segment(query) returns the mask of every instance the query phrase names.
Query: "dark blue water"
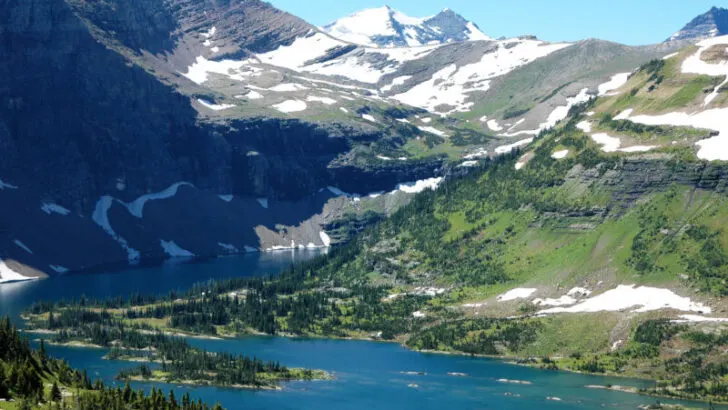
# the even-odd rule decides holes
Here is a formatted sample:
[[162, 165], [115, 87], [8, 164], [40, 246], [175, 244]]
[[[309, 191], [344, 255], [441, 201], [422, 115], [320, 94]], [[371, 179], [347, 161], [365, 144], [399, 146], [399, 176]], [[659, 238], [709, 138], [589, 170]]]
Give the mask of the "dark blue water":
[[[158, 385], [166, 390], [174, 388], [179, 395], [187, 392], [210, 403], [219, 402], [229, 409], [342, 409], [357, 410], [386, 409], [451, 410], [488, 409], [599, 409], [603, 408], [634, 409], [641, 405], [654, 403], [656, 399], [624, 393], [587, 389], [585, 385], [596, 384], [649, 385], [647, 382], [546, 371], [510, 365], [496, 360], [411, 352], [396, 344], [338, 340], [294, 339], [271, 337], [247, 337], [233, 340], [215, 340], [193, 339], [193, 344], [212, 351], [231, 351], [256, 356], [266, 360], [278, 360], [289, 366], [324, 369], [335, 374], [337, 380], [329, 381], [286, 383], [283, 391], [250, 391], [229, 389]], [[86, 275], [70, 275], [43, 281], [0, 286], [0, 315], [10, 314], [15, 317], [36, 299], [56, 299], [86, 296], [110, 296], [132, 292], [165, 294], [171, 289], [185, 289], [197, 282], [209, 279], [273, 273], [290, 264], [313, 257], [316, 253], [299, 251], [219, 259], [191, 264], [172, 264], [135, 270]], [[90, 375], [114, 384], [113, 378], [119, 369], [132, 366], [128, 363], [103, 360], [104, 350], [58, 347], [49, 347], [51, 354], [66, 359], [72, 366], [87, 369]], [[532, 385], [501, 384], [498, 379], [530, 381]], [[401, 372], [426, 372], [425, 376], [407, 375]], [[447, 376], [451, 372], [466, 373], [468, 377]], [[690, 407], [707, 408], [707, 405], [690, 403]], [[149, 385], [135, 383], [135, 387], [149, 388]], [[547, 400], [557, 396], [561, 401]]]

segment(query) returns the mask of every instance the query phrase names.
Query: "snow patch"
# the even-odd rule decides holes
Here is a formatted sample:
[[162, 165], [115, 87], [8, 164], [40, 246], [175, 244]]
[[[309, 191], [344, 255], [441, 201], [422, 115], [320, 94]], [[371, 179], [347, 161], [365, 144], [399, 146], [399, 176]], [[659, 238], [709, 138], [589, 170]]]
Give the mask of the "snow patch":
[[233, 200], [234, 196], [232, 195], [218, 195], [218, 198], [226, 202], [230, 202]]
[[70, 270], [60, 265], [49, 265], [50, 268], [57, 273], [61, 274], [66, 273]]
[[545, 299], [536, 299], [532, 302], [538, 306], [570, 306], [576, 304], [578, 300], [568, 295], [564, 295], [557, 299], [553, 299], [549, 298]]
[[473, 167], [477, 166], [479, 162], [475, 160], [468, 160], [470, 161], [465, 161], [458, 166], [459, 167]]
[[680, 318], [686, 322], [701, 323], [711, 322], [716, 323], [723, 323], [728, 322], [728, 318], [709, 317], [697, 315], [681, 315]]
[[494, 150], [496, 154], [504, 154], [509, 153], [515, 149], [525, 146], [533, 142], [534, 138], [526, 138], [528, 139], [521, 140], [511, 144], [498, 147]]
[[263, 208], [268, 209], [269, 205], [269, 201], [268, 198], [258, 198], [257, 200], [258, 202]]
[[616, 116], [615, 115], [614, 120], [627, 120], [631, 115], [634, 111], [634, 109], [630, 109], [632, 108], [628, 109], [627, 109], [621, 112]]
[[165, 252], [169, 257], [178, 258], [188, 258], [195, 257], [195, 254], [180, 247], [173, 241], [160, 240], [160, 244]]
[[615, 74], [609, 81], [598, 86], [598, 95], [603, 96], [614, 90], [621, 88], [629, 79], [631, 75], [631, 72]]
[[18, 188], [17, 186], [7, 183], [0, 179], [0, 190], [8, 189], [17, 190]]
[[475, 103], [467, 101], [472, 93], [477, 91], [486, 92], [490, 87], [490, 80], [496, 77], [504, 75], [513, 70], [571, 45], [566, 43], [549, 44], [536, 40], [505, 40], [498, 42], [498, 49], [484, 55], [479, 62], [459, 67], [453, 64], [444, 68], [433, 75], [430, 79], [419, 84], [404, 93], [393, 96], [393, 98], [403, 103], [426, 109], [432, 112], [437, 112], [437, 106], [455, 107], [443, 114], [468, 111]]
[[272, 107], [281, 112], [286, 113], [298, 112], [303, 111], [307, 109], [307, 105], [305, 102], [298, 100], [287, 100], [283, 102], [272, 106]]
[[24, 244], [24, 243], [17, 239], [15, 239], [14, 242], [15, 245], [19, 247], [25, 251], [30, 254], [33, 254], [32, 250]]
[[109, 235], [122, 246], [122, 247], [127, 253], [129, 263], [137, 263], [140, 259], [140, 252], [130, 247], [125, 239], [118, 235], [116, 233], [111, 226], [108, 216], [108, 212], [115, 200], [123, 205], [126, 205], [110, 196], [103, 196], [98, 201], [92, 215], [92, 220], [104, 230]]
[[37, 279], [32, 277], [27, 277], [18, 273], [14, 271], [0, 258], [0, 284], [5, 283], [13, 282], [26, 281]]
[[219, 242], [218, 245], [218, 246], [222, 248], [226, 251], [232, 253], [237, 253], [240, 251], [233, 245]]
[[614, 152], [618, 150], [621, 145], [620, 138], [612, 137], [605, 133], [599, 133], [591, 135], [592, 140], [598, 144], [602, 145], [602, 151], [607, 152]]
[[562, 150], [554, 152], [553, 151], [552, 158], [557, 159], [562, 159], [566, 157], [568, 155], [569, 151], [570, 150]]
[[488, 152], [485, 148], [480, 148], [464, 156], [463, 158], [467, 160], [470, 160], [478, 158], [483, 158], [488, 156]]
[[309, 88], [297, 83], [283, 83], [270, 88], [269, 89], [270, 91], [279, 92], [292, 92], [308, 90]]
[[503, 130], [503, 127], [499, 125], [499, 123], [495, 120], [492, 119], [487, 121], [487, 125], [490, 130], [498, 132]]
[[588, 289], [581, 287], [573, 287], [567, 294], [568, 296], [577, 297], [587, 297], [591, 295], [592, 291]]
[[192, 184], [185, 182], [178, 182], [160, 192], [147, 194], [141, 196], [131, 203], [124, 204], [132, 215], [142, 220], [144, 207], [148, 201], [168, 199], [175, 196], [181, 186], [192, 186]]
[[540, 125], [539, 132], [553, 127], [560, 121], [564, 120], [568, 115], [569, 110], [575, 105], [587, 102], [591, 99], [591, 95], [588, 94], [588, 88], [583, 88], [576, 96], [567, 98], [566, 105], [555, 108], [549, 116], [546, 122]]
[[331, 98], [326, 97], [312, 96], [308, 96], [306, 101], [313, 102], [317, 102], [322, 103], [326, 105], [333, 105], [337, 103], [337, 101]]
[[366, 120], [372, 122], [376, 123], [378, 122], [376, 119], [376, 118], [369, 114], [362, 114], [361, 117]]
[[616, 288], [588, 299], [571, 307], [558, 307], [545, 310], [538, 313], [542, 315], [561, 313], [591, 313], [603, 311], [616, 311], [629, 310], [636, 313], [641, 313], [664, 309], [672, 309], [687, 312], [711, 313], [711, 308], [700, 303], [692, 302], [690, 298], [679, 296], [669, 289], [665, 289], [642, 286], [638, 287], [634, 285], [621, 285]]
[[246, 98], [250, 100], [254, 100], [263, 99], [264, 97], [262, 94], [254, 90], [252, 90], [243, 96]]
[[442, 176], [435, 178], [431, 178], [410, 183], [404, 183], [397, 185], [395, 192], [399, 191], [407, 193], [419, 193], [424, 191], [427, 189], [436, 190], [440, 184], [443, 180]]
[[50, 215], [55, 213], [64, 216], [66, 216], [70, 214], [70, 210], [67, 209], [57, 204], [53, 203], [43, 203], [41, 207], [41, 210], [47, 214]]
[[431, 126], [418, 126], [418, 129], [425, 132], [443, 137], [447, 137], [449, 135], [448, 134], [438, 129]]
[[578, 123], [576, 127], [581, 130], [585, 133], [590, 133], [592, 129], [591, 123], [588, 121], [582, 121]]
[[231, 60], [227, 60], [215, 61], [209, 60], [202, 56], [198, 56], [193, 64], [187, 68], [187, 72], [182, 74], [184, 76], [197, 84], [202, 84], [208, 80], [210, 73], [222, 75], [236, 81], [244, 81], [253, 75], [262, 71], [262, 69], [250, 66], [255, 61], [251, 60], [243, 60], [239, 61]]
[[319, 234], [320, 238], [322, 242], [325, 247], [330, 247], [331, 245], [331, 239], [327, 233], [323, 231], [320, 231]]
[[235, 105], [231, 104], [219, 104], [213, 103], [203, 99], [197, 99], [198, 103], [211, 110], [216, 111], [220, 111], [228, 109], [235, 107]]
[[216, 33], [217, 32], [217, 28], [214, 26], [213, 26], [206, 32], [200, 33], [202, 36], [203, 37], [207, 39], [212, 38]]
[[516, 288], [498, 296], [497, 299], [499, 302], [503, 302], [529, 298], [529, 297], [539, 289], [531, 288]]
[[395, 87], [403, 85], [410, 79], [413, 77], [411, 76], [401, 76], [393, 79], [391, 83], [381, 88], [381, 92], [386, 92], [390, 91]]
[[728, 108], [712, 109], [692, 114], [678, 112], [655, 116], [641, 115], [629, 118], [631, 121], [647, 125], [662, 125], [685, 126], [707, 129], [718, 131], [719, 135], [695, 143], [700, 147], [697, 156], [702, 159], [711, 161], [718, 160], [728, 160], [728, 122], [724, 119], [728, 117]]

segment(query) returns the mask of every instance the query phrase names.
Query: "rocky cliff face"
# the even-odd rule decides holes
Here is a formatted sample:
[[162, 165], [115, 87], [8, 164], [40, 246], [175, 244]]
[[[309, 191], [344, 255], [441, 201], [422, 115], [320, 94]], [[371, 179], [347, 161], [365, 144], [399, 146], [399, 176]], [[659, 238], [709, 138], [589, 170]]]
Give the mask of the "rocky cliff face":
[[728, 34], [728, 9], [723, 8], [713, 7], [711, 10], [695, 18], [679, 31], [674, 34], [666, 41], [693, 40], [704, 38], [721, 36]]
[[[266, 50], [286, 42], [310, 29], [307, 24], [256, 0], [242, 2], [222, 1], [144, 0], [136, 2], [67, 0], [0, 1], [0, 111], [0, 201], [4, 210], [0, 215], [0, 260], [8, 260], [25, 274], [38, 275], [175, 255], [180, 248], [199, 257], [276, 246], [285, 235], [270, 235], [262, 242], [255, 230], [262, 225], [280, 233], [277, 225], [299, 226], [319, 212], [330, 197], [320, 198], [317, 193], [327, 186], [355, 187], [364, 192], [393, 188], [394, 184], [432, 175], [439, 164], [426, 164], [411, 171], [403, 167], [374, 169], [332, 164], [352, 148], [352, 141], [373, 141], [382, 135], [375, 131], [266, 118], [216, 122], [200, 117], [189, 99], [154, 70], [134, 63], [136, 56], [148, 53], [176, 55], [183, 59], [186, 32], [206, 26], [205, 12], [225, 15], [216, 29], [236, 40], [232, 54]], [[312, 227], [295, 238], [301, 245], [324, 246], [319, 231]]]

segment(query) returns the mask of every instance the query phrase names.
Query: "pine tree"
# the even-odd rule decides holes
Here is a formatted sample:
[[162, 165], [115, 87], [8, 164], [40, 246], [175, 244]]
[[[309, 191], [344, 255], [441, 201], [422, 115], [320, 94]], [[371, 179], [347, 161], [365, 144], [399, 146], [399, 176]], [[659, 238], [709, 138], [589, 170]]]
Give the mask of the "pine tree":
[[57, 402], [61, 401], [62, 397], [61, 391], [60, 390], [56, 382], [54, 382], [49, 393], [49, 401], [53, 402]]
[[4, 367], [0, 364], [0, 398], [5, 399], [9, 398], [9, 388], [8, 381], [5, 375], [5, 371]]

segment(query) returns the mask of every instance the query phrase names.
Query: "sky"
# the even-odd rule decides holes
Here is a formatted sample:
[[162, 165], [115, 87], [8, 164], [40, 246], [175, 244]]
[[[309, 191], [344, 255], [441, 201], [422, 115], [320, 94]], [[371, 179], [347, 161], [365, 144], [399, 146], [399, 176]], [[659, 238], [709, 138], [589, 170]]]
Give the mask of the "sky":
[[541, 39], [551, 41], [571, 41], [589, 38], [597, 38], [631, 45], [650, 44], [664, 41], [695, 17], [707, 11], [713, 6], [728, 7], [728, 0], [508, 0], [268, 0], [275, 6], [300, 17], [315, 25], [320, 26], [362, 9], [382, 6], [386, 4], [413, 17], [423, 17], [435, 14], [445, 8], [449, 8], [477, 24], [484, 33], [492, 37], [511, 37], [528, 34], [536, 35]]

